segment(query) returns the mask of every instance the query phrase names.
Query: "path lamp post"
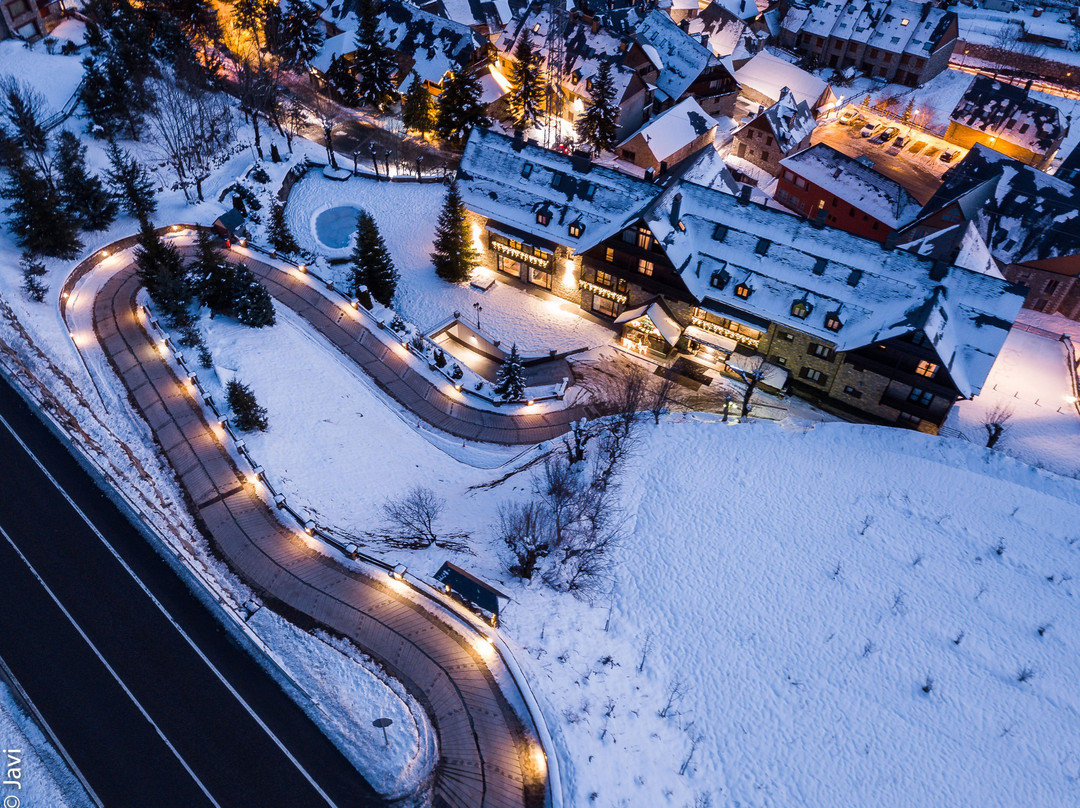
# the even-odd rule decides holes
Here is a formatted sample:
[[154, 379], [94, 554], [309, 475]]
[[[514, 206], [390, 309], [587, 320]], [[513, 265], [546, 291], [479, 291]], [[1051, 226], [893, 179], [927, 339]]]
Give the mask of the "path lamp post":
[[379, 180], [379, 166], [377, 160], [377, 155], [376, 148], [374, 143], [370, 143], [369, 146], [370, 151], [376, 177]]
[[390, 178], [389, 165], [389, 161], [391, 153], [391, 148], [386, 148], [384, 158], [384, 163], [386, 176], [389, 181]]
[[422, 174], [422, 166], [424, 155], [420, 154], [416, 159], [416, 165], [417, 177], [418, 181], [421, 180]]
[[482, 305], [478, 302], [474, 302], [473, 307], [476, 314], [477, 325], [478, 331], [481, 327], [481, 319]]
[[358, 162], [359, 152], [354, 151], [352, 157], [353, 155], [353, 164], [354, 162], [353, 171], [353, 175], [356, 176], [358, 172]]
[[372, 723], [374, 727], [382, 729], [384, 736], [384, 742], [386, 747], [389, 747], [388, 737], [385, 729], [392, 724], [392, 719], [388, 718], [377, 718]]

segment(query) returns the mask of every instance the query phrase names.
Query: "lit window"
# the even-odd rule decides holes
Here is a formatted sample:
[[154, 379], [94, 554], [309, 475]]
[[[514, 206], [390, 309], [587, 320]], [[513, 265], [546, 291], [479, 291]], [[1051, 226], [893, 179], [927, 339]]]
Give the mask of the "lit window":
[[921, 376], [932, 378], [936, 373], [938, 369], [938, 365], [926, 360], [924, 360], [919, 362], [916, 368], [916, 373]]
[[837, 314], [828, 314], [825, 320], [825, 327], [830, 330], [835, 332], [841, 330], [842, 324]]
[[540, 30], [540, 24], [539, 22], [534, 25], [533, 29], [533, 33], [538, 33]]
[[569, 225], [569, 235], [576, 238], [581, 236], [584, 229], [583, 225], [579, 222], [574, 222]]
[[652, 237], [650, 231], [646, 228], [639, 228], [637, 234], [637, 246], [643, 249], [650, 249], [652, 242]]
[[741, 283], [735, 287], [735, 294], [739, 297], [743, 299], [747, 299], [751, 294], [752, 290], [746, 283]]
[[550, 213], [543, 211], [538, 211], [536, 215], [536, 219], [537, 223], [543, 226], [547, 226], [550, 221]]
[[612, 287], [613, 277], [610, 273], [598, 270], [596, 274], [596, 284], [605, 287]]
[[614, 262], [614, 253], [613, 248], [609, 247], [605, 249], [605, 260], [610, 263]]
[[638, 272], [642, 274], [650, 276], [653, 275], [654, 269], [654, 262], [644, 259], [639, 259], [638, 266]]
[[800, 300], [792, 304], [791, 311], [792, 316], [802, 319], [806, 318], [812, 310], [812, 306], [805, 301]]
[[905, 18], [901, 21], [902, 26], [907, 26], [909, 23], [909, 19]]

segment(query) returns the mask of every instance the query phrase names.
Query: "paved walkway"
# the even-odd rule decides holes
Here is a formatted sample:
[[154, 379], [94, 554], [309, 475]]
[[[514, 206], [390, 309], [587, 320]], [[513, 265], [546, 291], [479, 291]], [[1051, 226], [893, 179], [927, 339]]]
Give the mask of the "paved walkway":
[[[285, 528], [245, 479], [209, 427], [189, 385], [182, 383], [163, 359], [136, 314], [136, 296], [141, 285], [130, 262], [111, 276], [94, 301], [94, 332], [136, 407], [147, 421], [188, 498], [188, 505], [234, 570], [267, 601], [286, 605], [345, 635], [387, 666], [429, 710], [439, 737], [441, 754], [436, 774], [435, 804], [464, 808], [542, 806], [546, 787], [544, 771], [537, 771], [524, 728], [508, 704], [491, 671], [502, 662], [494, 653], [484, 655], [446, 622], [393, 591], [396, 584], [349, 569], [308, 547], [298, 534]], [[531, 443], [559, 433], [561, 420], [482, 413], [448, 400], [332, 303], [302, 282], [257, 261], [249, 261], [278, 299], [298, 311], [369, 372], [394, 397], [437, 426], [466, 437]]]
[[483, 410], [472, 407], [464, 400], [453, 398], [412, 367], [399, 351], [387, 344], [386, 332], [379, 332], [368, 316], [357, 316], [343, 307], [340, 296], [335, 300], [306, 277], [295, 271], [287, 271], [260, 260], [257, 253], [237, 249], [230, 252], [231, 259], [247, 266], [260, 278], [273, 297], [302, 316], [331, 343], [357, 363], [383, 390], [425, 422], [447, 433], [466, 439], [506, 444], [532, 444], [558, 437], [568, 432], [571, 422], [598, 414], [592, 408], [577, 406], [545, 413], [514, 413]]

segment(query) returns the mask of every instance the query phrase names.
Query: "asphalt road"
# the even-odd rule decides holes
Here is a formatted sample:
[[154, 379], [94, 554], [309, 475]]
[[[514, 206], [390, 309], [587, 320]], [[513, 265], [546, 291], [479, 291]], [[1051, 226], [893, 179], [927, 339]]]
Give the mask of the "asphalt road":
[[[166, 808], [173, 806], [380, 806], [384, 804], [336, 748], [245, 651], [236, 646], [215, 619], [4, 381], [0, 378], [0, 653], [100, 799], [108, 806]], [[27, 793], [22, 805], [36, 804]]]

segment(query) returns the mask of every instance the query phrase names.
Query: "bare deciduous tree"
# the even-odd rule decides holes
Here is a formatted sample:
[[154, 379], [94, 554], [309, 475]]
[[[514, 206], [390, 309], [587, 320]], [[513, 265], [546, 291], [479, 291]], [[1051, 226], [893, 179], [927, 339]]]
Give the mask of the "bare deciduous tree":
[[651, 401], [650, 410], [654, 418], [654, 425], [658, 425], [660, 417], [669, 406], [676, 401], [677, 383], [674, 367], [668, 367], [657, 383], [653, 385], [650, 397]]
[[429, 547], [439, 539], [435, 526], [445, 507], [445, 502], [430, 489], [416, 484], [400, 499], [389, 499], [384, 502], [381, 508], [387, 530], [382, 537], [402, 547], [415, 548]]
[[509, 549], [515, 562], [510, 566], [510, 572], [523, 578], [531, 579], [539, 561], [549, 553], [552, 542], [552, 520], [548, 511], [539, 502], [503, 503], [498, 509], [498, 537]]
[[1008, 423], [1014, 415], [1011, 408], [1004, 404], [997, 404], [985, 412], [982, 424], [987, 433], [986, 448], [994, 448], [1008, 429]]
[[729, 362], [729, 366], [741, 379], [745, 385], [741, 405], [741, 417], [745, 418], [751, 413], [751, 403], [753, 395], [765, 374], [763, 356], [756, 356], [744, 357], [740, 356], [736, 365]]
[[686, 692], [686, 685], [681, 678], [676, 678], [669, 688], [666, 703], [658, 712], [658, 716], [662, 718], [666, 718], [684, 697]]

